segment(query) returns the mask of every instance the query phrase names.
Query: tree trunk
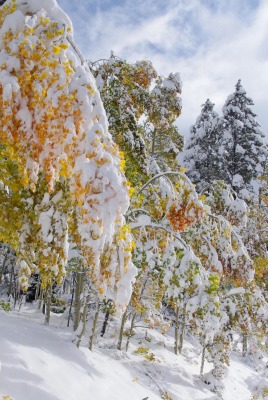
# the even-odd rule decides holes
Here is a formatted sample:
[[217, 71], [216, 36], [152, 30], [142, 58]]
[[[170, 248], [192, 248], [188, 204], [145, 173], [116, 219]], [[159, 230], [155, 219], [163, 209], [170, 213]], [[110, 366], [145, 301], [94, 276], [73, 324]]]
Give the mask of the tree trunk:
[[14, 301], [14, 310], [15, 308], [17, 303], [19, 299], [19, 295], [20, 291], [19, 282], [17, 281], [15, 285]]
[[6, 260], [7, 258], [7, 253], [8, 255], [7, 251], [4, 256], [4, 261], [3, 259], [2, 267], [0, 273], [0, 285], [2, 282], [2, 278], [5, 267]]
[[128, 351], [129, 343], [130, 343], [130, 339], [133, 335], [134, 329], [135, 320], [137, 313], [134, 313], [132, 319], [131, 318], [131, 323], [129, 333], [127, 339], [126, 348], [126, 352]]
[[19, 296], [19, 291], [18, 282], [15, 286], [14, 301], [14, 309], [15, 309]]
[[105, 317], [102, 328], [100, 336], [103, 337], [106, 331], [106, 329], [107, 327], [110, 314], [110, 313], [111, 312], [107, 311], [106, 310]]
[[83, 306], [82, 313], [82, 326], [81, 331], [78, 335], [77, 337], [78, 339], [76, 344], [79, 349], [81, 341], [86, 329], [87, 315], [88, 307], [89, 295], [86, 296], [84, 296]]
[[247, 335], [245, 332], [242, 337], [242, 354], [244, 358], [247, 354], [248, 348], [248, 342]]
[[12, 266], [10, 273], [10, 280], [9, 284], [8, 295], [12, 295], [13, 278], [14, 272], [14, 266]]
[[152, 137], [152, 145], [151, 152], [151, 156], [153, 156], [155, 152], [155, 148], [156, 136], [156, 130], [154, 129]]
[[127, 312], [127, 307], [122, 317], [120, 330], [118, 343], [117, 348], [119, 350], [123, 349], [122, 348], [122, 344], [124, 328], [126, 320]]
[[39, 299], [38, 309], [40, 310], [42, 306], [44, 293], [42, 286], [41, 286], [40, 290]]
[[81, 308], [82, 304], [81, 299], [81, 295], [83, 291], [84, 281], [84, 275], [82, 272], [78, 272], [77, 275], [76, 285], [75, 294], [75, 301], [74, 320], [74, 324], [73, 328], [75, 332], [76, 331], [78, 327], [81, 317]]
[[94, 318], [92, 329], [92, 331], [89, 342], [89, 348], [92, 352], [93, 347], [93, 343], [96, 329], [97, 325], [98, 318], [99, 312], [99, 303], [97, 303], [97, 308]]
[[51, 306], [52, 288], [52, 284], [50, 284], [47, 286], [46, 293], [46, 298], [45, 305], [46, 303], [45, 312], [45, 325], [49, 325], [50, 318]]
[[183, 353], [182, 352], [183, 345], [184, 339], [185, 323], [182, 323], [181, 326], [181, 330], [179, 340], [179, 354]]
[[177, 356], [178, 352], [178, 345], [179, 329], [179, 309], [178, 305], [176, 305], [175, 322], [175, 329], [174, 346], [174, 352]]
[[38, 299], [40, 294], [41, 294], [40, 285], [40, 275], [36, 284], [35, 297], [35, 301], [36, 303]]
[[185, 327], [185, 317], [186, 309], [186, 305], [184, 305], [183, 309], [182, 320], [180, 333], [179, 342], [179, 354], [181, 354], [183, 346], [184, 339]]
[[71, 314], [73, 303], [74, 298], [75, 286], [75, 277], [73, 280], [72, 291], [72, 293], [70, 305], [68, 316], [67, 326], [68, 328], [70, 324]]
[[25, 306], [26, 300], [26, 293], [23, 293], [21, 296], [21, 298], [19, 304], [19, 312], [23, 303], [24, 303]]
[[207, 346], [203, 345], [202, 354], [201, 360], [200, 375], [202, 378], [204, 369], [205, 357], [206, 347]]

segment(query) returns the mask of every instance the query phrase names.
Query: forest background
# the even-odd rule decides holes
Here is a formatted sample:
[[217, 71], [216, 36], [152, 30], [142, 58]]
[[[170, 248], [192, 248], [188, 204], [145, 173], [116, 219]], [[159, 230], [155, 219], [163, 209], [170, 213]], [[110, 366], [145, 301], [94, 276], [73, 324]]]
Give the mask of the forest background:
[[[176, 125], [182, 107], [181, 98], [182, 83], [179, 74], [159, 75], [150, 61], [127, 62], [113, 53], [106, 59], [91, 61], [84, 58], [73, 39], [71, 22], [65, 13], [51, 0], [42, 11], [37, 0], [22, 2], [8, 1], [1, 9], [2, 26], [1, 33], [1, 173], [1, 292], [4, 297], [1, 307], [6, 310], [20, 306], [25, 297], [20, 291], [21, 287], [31, 297], [28, 287], [34, 289], [33, 299], [40, 308], [44, 307], [45, 323], [49, 324], [51, 312], [68, 312], [68, 326], [72, 325], [78, 348], [86, 334], [92, 351], [96, 337], [105, 335], [109, 320], [117, 320], [115, 331], [117, 350], [127, 350], [134, 335], [137, 322], [147, 329], [157, 329], [164, 335], [170, 327], [174, 328], [174, 353], [182, 353], [186, 333], [194, 336], [202, 350], [200, 377], [220, 396], [235, 336], [240, 337], [242, 356], [261, 357], [260, 353], [266, 349], [267, 324], [267, 148], [264, 135], [252, 111], [253, 102], [238, 79], [234, 91], [227, 99], [220, 117], [213, 109], [213, 104], [208, 100], [203, 104], [201, 113], [191, 129], [184, 157], [185, 169], [181, 164], [183, 138]], [[212, 372], [204, 375], [203, 370], [205, 359], [213, 363]], [[137, 351], [145, 354], [149, 361], [155, 361], [147, 349], [140, 347]]]

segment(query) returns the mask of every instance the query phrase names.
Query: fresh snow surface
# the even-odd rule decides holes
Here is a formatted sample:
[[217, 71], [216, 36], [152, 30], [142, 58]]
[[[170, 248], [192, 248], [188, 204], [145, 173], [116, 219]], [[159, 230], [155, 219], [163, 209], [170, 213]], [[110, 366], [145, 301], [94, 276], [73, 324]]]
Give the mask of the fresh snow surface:
[[[106, 333], [107, 339], [99, 343], [99, 348], [95, 347], [92, 353], [85, 347], [86, 343], [78, 350], [71, 340], [72, 333], [70, 328], [66, 328], [66, 320], [65, 316], [52, 315], [51, 326], [43, 326], [43, 315], [33, 307], [25, 306], [21, 310], [10, 313], [0, 312], [0, 395], [10, 395], [13, 400], [147, 400], [160, 400], [162, 392], [167, 392], [173, 400], [219, 400], [217, 396], [208, 389], [207, 385], [201, 382], [198, 376], [200, 365], [200, 352], [196, 353], [195, 346], [186, 340], [182, 355], [176, 356], [172, 353], [173, 338], [169, 336], [161, 334], [154, 330], [147, 330], [147, 340], [145, 340], [145, 328], [136, 329], [136, 334], [131, 343], [129, 353], [120, 352], [113, 346], [116, 342], [116, 338], [109, 337], [110, 330]], [[225, 391], [223, 395], [223, 400], [250, 400], [258, 387], [268, 386], [268, 378], [264, 377], [263, 370], [264, 360], [254, 369], [249, 361], [243, 362], [241, 354], [238, 352], [233, 354], [229, 371], [225, 381]], [[133, 351], [140, 346], [148, 346], [155, 357], [155, 362], [146, 361], [142, 355], [138, 355]], [[207, 363], [205, 367], [207, 372], [211, 369], [211, 365]]]

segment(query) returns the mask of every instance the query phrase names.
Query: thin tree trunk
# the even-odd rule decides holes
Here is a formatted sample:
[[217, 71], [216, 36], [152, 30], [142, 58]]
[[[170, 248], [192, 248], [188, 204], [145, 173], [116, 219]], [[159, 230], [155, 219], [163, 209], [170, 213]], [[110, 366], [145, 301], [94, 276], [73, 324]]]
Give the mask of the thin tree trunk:
[[107, 312], [106, 310], [105, 317], [102, 328], [100, 336], [103, 337], [106, 331], [106, 329], [108, 325], [109, 315], [110, 317], [110, 311], [108, 310]]
[[1, 270], [0, 275], [0, 285], [2, 282], [2, 278], [4, 270], [7, 257], [8, 253], [7, 251], [4, 256], [4, 260], [3, 261]]
[[94, 318], [92, 329], [92, 331], [89, 342], [89, 348], [92, 352], [93, 346], [94, 338], [97, 325], [98, 318], [99, 314], [99, 303], [97, 303], [97, 309], [95, 313]]
[[47, 286], [46, 293], [46, 299], [45, 304], [46, 302], [45, 317], [45, 325], [49, 325], [50, 318], [51, 306], [52, 288], [52, 284], [50, 284]]
[[8, 295], [11, 295], [12, 294], [13, 278], [14, 270], [14, 266], [12, 266], [10, 273], [10, 280], [9, 284]]
[[16, 282], [17, 284], [16, 279], [16, 275], [15, 270], [13, 265], [13, 280], [12, 291], [11, 295], [12, 295], [14, 301], [16, 294]]
[[43, 295], [42, 308], [42, 312], [45, 316], [46, 308], [46, 303], [47, 289], [43, 289]]
[[127, 307], [122, 317], [120, 330], [118, 343], [117, 345], [117, 349], [120, 350], [122, 349], [122, 344], [124, 328], [126, 320], [127, 312]]
[[74, 283], [75, 285], [75, 276], [73, 279], [72, 293], [70, 305], [68, 316], [67, 327], [69, 327], [70, 323], [71, 316], [71, 312], [73, 304], [74, 296], [75, 288]]
[[131, 318], [131, 323], [129, 333], [127, 338], [126, 347], [126, 352], [127, 352], [129, 347], [130, 339], [132, 336], [134, 332], [134, 329], [135, 319], [137, 315], [137, 313], [134, 313], [132, 319]]
[[39, 300], [38, 309], [41, 309], [43, 301], [44, 292], [42, 287], [42, 285], [40, 289]]
[[84, 274], [82, 272], [78, 272], [77, 275], [76, 285], [75, 294], [75, 301], [74, 320], [74, 324], [73, 328], [75, 332], [76, 331], [78, 327], [81, 317], [81, 308], [82, 304], [81, 299], [81, 295], [83, 291], [84, 278]]
[[14, 305], [14, 309], [15, 309], [19, 296], [19, 286], [17, 281], [17, 285], [16, 283], [15, 288]]
[[179, 308], [177, 304], [176, 304], [175, 321], [175, 329], [174, 346], [174, 352], [177, 356], [178, 352], [178, 346], [179, 330]]
[[35, 301], [36, 303], [38, 299], [41, 291], [40, 290], [40, 277], [39, 275], [38, 280], [36, 285], [35, 296]]
[[155, 152], [155, 148], [156, 134], [156, 130], [154, 129], [152, 137], [152, 142], [151, 155], [153, 156]]
[[26, 303], [26, 295], [24, 292], [21, 296], [19, 304], [19, 312], [21, 308], [21, 307], [23, 303]]
[[15, 294], [14, 304], [14, 308], [16, 307], [18, 300], [19, 302], [20, 287], [18, 279], [15, 286], [16, 287]]
[[248, 349], [248, 345], [247, 334], [244, 333], [242, 339], [242, 354], [244, 358], [247, 354]]
[[179, 348], [179, 352], [181, 355], [182, 350], [184, 337], [185, 325], [184, 317], [183, 315], [183, 320], [181, 324], [180, 339]]
[[[129, 332], [126, 345], [126, 353], [128, 350], [130, 339], [133, 334], [134, 325], [137, 314], [135, 311], [131, 321], [130, 331]], [[122, 316], [125, 316], [124, 321], [122, 318], [123, 326], [121, 324], [122, 332], [120, 328], [120, 331], [121, 341], [119, 337], [118, 348], [120, 351], [122, 342], [124, 325], [125, 324], [127, 308], [126, 311], [124, 315]], [[143, 284], [139, 297], [139, 301], [140, 301], [142, 297], [148, 280], [149, 272], [147, 272], [147, 275]], [[120, 350], [119, 347], [119, 343], [120, 345]]]
[[78, 335], [77, 337], [78, 339], [76, 344], [78, 349], [80, 346], [80, 344], [83, 336], [86, 330], [86, 326], [87, 318], [88, 307], [89, 295], [86, 295], [83, 302], [82, 317], [82, 327], [81, 331]]
[[204, 367], [205, 359], [206, 345], [203, 345], [202, 354], [201, 361], [200, 374], [201, 378], [203, 375]]

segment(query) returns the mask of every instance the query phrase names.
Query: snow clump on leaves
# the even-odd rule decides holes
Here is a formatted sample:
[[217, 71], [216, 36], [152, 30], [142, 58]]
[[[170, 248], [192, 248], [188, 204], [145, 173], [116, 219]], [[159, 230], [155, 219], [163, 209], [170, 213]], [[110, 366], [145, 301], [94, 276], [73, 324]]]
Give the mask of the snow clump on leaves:
[[[81, 252], [84, 266], [98, 289], [104, 296], [107, 286], [119, 283], [120, 290], [125, 291], [123, 283], [125, 273], [132, 280], [136, 272], [131, 263], [131, 234], [120, 235], [125, 228], [125, 223], [122, 217], [129, 205], [128, 186], [122, 171], [122, 161], [118, 149], [108, 132], [107, 121], [94, 78], [86, 66], [82, 65], [76, 53], [69, 46], [73, 44], [71, 23], [68, 17], [58, 6], [55, 0], [45, 1], [33, 0], [21, 1], [6, 1], [0, 12], [0, 98], [2, 105], [1, 114], [1, 141], [4, 147], [3, 157], [15, 163], [19, 176], [19, 191], [27, 190], [33, 196], [42, 187], [42, 198], [37, 205], [30, 202], [33, 212], [39, 213], [36, 218], [38, 231], [37, 238], [41, 235], [42, 252], [46, 254], [53, 252], [53, 246], [57, 246], [57, 236], [61, 236], [57, 229], [64, 229], [66, 251], [62, 255], [66, 264], [68, 249], [68, 222], [59, 223], [58, 219], [74, 216], [72, 238], [76, 243]], [[111, 252], [110, 248], [113, 243], [119, 244], [119, 254], [116, 268], [114, 257], [110, 256], [105, 275], [101, 274], [100, 261], [104, 252]], [[63, 186], [63, 182], [68, 184], [64, 200], [66, 207], [63, 213], [57, 211], [58, 204], [62, 202], [62, 195], [50, 206], [43, 201], [45, 197], [49, 204], [58, 184]], [[55, 264], [52, 269], [47, 265], [44, 273], [49, 275], [48, 281], [60, 274], [64, 274], [64, 264], [60, 271]], [[130, 293], [117, 295], [122, 306], [127, 304]], [[29, 241], [29, 235], [25, 234], [25, 239]]]

